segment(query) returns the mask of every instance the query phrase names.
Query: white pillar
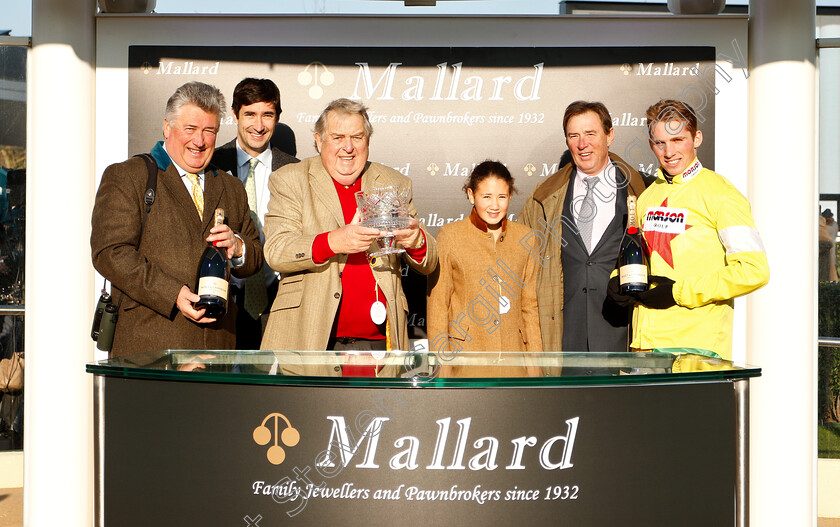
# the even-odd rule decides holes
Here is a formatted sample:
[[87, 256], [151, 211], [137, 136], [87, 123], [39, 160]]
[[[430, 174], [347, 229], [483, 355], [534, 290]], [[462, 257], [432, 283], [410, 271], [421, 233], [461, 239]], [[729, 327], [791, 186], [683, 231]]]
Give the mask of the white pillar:
[[749, 193], [756, 223], [761, 231], [770, 262], [771, 277], [769, 285], [748, 297], [747, 361], [763, 368], [763, 377], [751, 381], [750, 525], [758, 527], [777, 526], [816, 527], [816, 292], [817, 226], [815, 156], [815, 0], [751, 0], [749, 27], [749, 126], [748, 133]]
[[94, 290], [89, 241], [93, 193], [95, 0], [33, 0], [32, 46], [28, 70], [26, 289], [25, 343], [26, 347], [24, 471], [24, 526], [29, 527], [90, 527], [93, 521], [93, 467], [92, 380], [84, 365], [93, 358], [93, 347], [89, 337]]
[[[818, 192], [825, 194], [840, 194], [840, 131], [837, 126], [840, 121], [840, 100], [837, 95], [838, 87], [840, 83], [840, 49], [836, 48], [820, 49], [819, 56], [819, 167], [819, 181]], [[819, 30], [819, 38], [835, 38], [840, 37], [840, 24], [833, 23], [822, 25]]]

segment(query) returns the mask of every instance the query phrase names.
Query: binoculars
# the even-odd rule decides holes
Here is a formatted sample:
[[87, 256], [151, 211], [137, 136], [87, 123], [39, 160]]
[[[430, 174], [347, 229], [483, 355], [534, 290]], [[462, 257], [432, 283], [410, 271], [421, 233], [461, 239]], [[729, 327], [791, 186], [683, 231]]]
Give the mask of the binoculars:
[[115, 329], [118, 317], [117, 306], [113, 304], [111, 295], [103, 289], [97, 304], [91, 330], [91, 337], [97, 344], [97, 348], [102, 351], [110, 352], [113, 342]]

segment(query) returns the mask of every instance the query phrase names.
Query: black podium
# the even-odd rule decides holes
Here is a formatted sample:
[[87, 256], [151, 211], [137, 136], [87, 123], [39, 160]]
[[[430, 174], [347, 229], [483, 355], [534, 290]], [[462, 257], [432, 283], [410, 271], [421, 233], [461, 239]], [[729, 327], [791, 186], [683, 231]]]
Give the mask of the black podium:
[[[97, 524], [110, 527], [155, 526], [366, 526], [419, 524], [441, 526], [703, 526], [746, 525], [748, 379], [760, 375], [760, 369], [689, 353], [545, 353], [528, 363], [538, 367], [542, 377], [441, 379], [435, 376], [436, 356], [391, 354], [382, 359], [353, 357], [353, 361], [366, 361], [380, 372], [397, 372], [400, 377], [342, 377], [298, 375], [340, 364], [345, 358], [330, 352], [255, 352], [168, 351], [89, 364], [86, 370], [95, 375]], [[523, 358], [497, 353], [462, 356], [460, 360], [516, 366]]]

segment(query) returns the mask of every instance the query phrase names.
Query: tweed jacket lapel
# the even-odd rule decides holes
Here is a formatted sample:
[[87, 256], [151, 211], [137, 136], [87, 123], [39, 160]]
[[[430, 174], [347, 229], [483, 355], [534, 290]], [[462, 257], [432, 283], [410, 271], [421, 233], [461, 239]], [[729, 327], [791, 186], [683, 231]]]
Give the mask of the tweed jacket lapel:
[[300, 161], [295, 157], [290, 155], [280, 149], [276, 147], [271, 147], [272, 156], [271, 167], [272, 172], [280, 168], [285, 165], [290, 163], [294, 163]]
[[376, 188], [380, 188], [388, 185], [387, 182], [381, 182], [381, 173], [375, 169], [371, 169], [371, 163], [367, 162], [361, 176], [362, 178], [362, 190], [367, 191]]
[[282, 155], [282, 151], [275, 147], [271, 147], [272, 158], [271, 161], [271, 172], [276, 170], [283, 166], [281, 159]]
[[316, 158], [310, 166], [309, 177], [310, 185], [316, 200], [320, 201], [324, 208], [328, 212], [335, 222], [338, 227], [344, 226], [345, 222], [339, 199], [332, 179], [323, 166], [320, 158]]
[[202, 232], [202, 220], [197, 213], [196, 207], [174, 164], [170, 163], [168, 167], [165, 171], [159, 173], [159, 184], [162, 184], [166, 189], [178, 206], [177, 213], [182, 216], [184, 225], [191, 229]]
[[231, 173], [234, 177], [238, 177], [236, 152], [236, 139], [234, 139], [221, 146], [216, 148], [212, 161], [212, 164], [227, 172]]

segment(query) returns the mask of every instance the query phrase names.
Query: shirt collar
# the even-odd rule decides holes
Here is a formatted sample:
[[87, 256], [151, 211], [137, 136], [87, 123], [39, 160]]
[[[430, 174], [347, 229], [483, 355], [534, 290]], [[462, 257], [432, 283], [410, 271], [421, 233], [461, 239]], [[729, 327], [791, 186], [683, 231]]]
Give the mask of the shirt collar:
[[[175, 167], [179, 174], [179, 176], [184, 177], [186, 174], [191, 173], [181, 167], [175, 162], [171, 158], [171, 156], [169, 156], [173, 166]], [[198, 177], [199, 181], [204, 177], [205, 169], [195, 173]], [[165, 143], [162, 143], [163, 150], [168, 154], [168, 150], [167, 152], [166, 149]]]
[[[698, 175], [701, 171], [703, 167], [698, 158], [695, 158], [692, 164], [683, 172], [673, 177], [671, 181], [673, 183], [686, 183]], [[660, 166], [659, 175], [663, 178], [665, 178], [665, 173]]]
[[[241, 148], [238, 138], [236, 140], [237, 166], [241, 167], [249, 163], [251, 156]], [[270, 168], [271, 156], [271, 148], [269, 147], [257, 156], [255, 157], [265, 166]]]
[[[581, 184], [584, 184], [585, 180], [591, 177], [595, 177], [598, 178], [598, 183], [606, 183], [614, 187], [616, 186], [615, 177], [615, 168], [614, 164], [611, 160], [604, 169], [596, 175], [592, 176], [587, 175], [576, 169], [575, 172], [577, 177]], [[612, 176], [612, 181], [609, 180], [610, 176]]]

